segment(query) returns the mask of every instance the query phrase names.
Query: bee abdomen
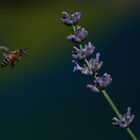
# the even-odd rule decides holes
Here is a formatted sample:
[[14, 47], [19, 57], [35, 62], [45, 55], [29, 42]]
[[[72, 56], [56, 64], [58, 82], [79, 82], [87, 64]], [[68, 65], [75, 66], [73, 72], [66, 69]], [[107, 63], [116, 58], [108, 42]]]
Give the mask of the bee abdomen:
[[10, 62], [11, 61], [7, 58], [6, 58], [2, 61], [1, 66], [2, 67], [3, 67], [7, 66]]

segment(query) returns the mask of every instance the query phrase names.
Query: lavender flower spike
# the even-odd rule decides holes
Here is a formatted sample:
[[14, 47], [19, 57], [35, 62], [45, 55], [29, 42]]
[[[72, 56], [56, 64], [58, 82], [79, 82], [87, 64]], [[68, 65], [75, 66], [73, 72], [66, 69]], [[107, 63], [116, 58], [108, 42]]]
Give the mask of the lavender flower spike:
[[133, 140], [138, 140], [134, 133], [132, 131], [129, 127], [129, 124], [134, 120], [134, 116], [135, 115], [131, 114], [131, 108], [129, 107], [127, 108], [127, 112], [123, 115], [121, 115], [118, 109], [108, 94], [105, 89], [112, 81], [111, 75], [110, 75], [106, 73], [101, 76], [99, 75], [98, 70], [102, 67], [103, 63], [104, 62], [100, 61], [100, 53], [96, 53], [96, 57], [94, 59], [93, 55], [95, 48], [89, 41], [89, 43], [85, 45], [83, 42], [87, 36], [88, 35], [88, 31], [86, 31], [84, 27], [79, 26], [80, 16], [81, 18], [81, 14], [80, 12], [76, 12], [72, 14], [68, 14], [67, 12], [63, 12], [63, 14], [61, 18], [61, 22], [66, 25], [69, 26], [71, 26], [74, 32], [74, 33], [71, 34], [67, 36], [67, 40], [68, 40], [73, 43], [72, 60], [73, 58], [72, 62], [74, 63], [74, 67], [73, 72], [78, 71], [85, 75], [88, 75], [94, 78], [94, 80], [93, 84], [87, 84], [87, 88], [88, 88], [93, 92], [101, 93], [112, 109], [113, 111], [116, 115], [113, 119], [112, 125], [116, 126], [123, 128], [126, 128], [126, 130], [132, 139]]
[[79, 27], [78, 29], [77, 27], [76, 34], [73, 35], [71, 34], [68, 36], [67, 37], [68, 40], [74, 43], [80, 43], [85, 39], [88, 34], [88, 32], [83, 28]]
[[68, 26], [71, 26], [77, 24], [79, 22], [81, 15], [81, 13], [80, 12], [76, 12], [72, 14], [71, 15], [66, 12], [61, 13], [63, 14], [62, 18], [61, 19], [62, 23], [63, 23]]
[[130, 124], [134, 119], [134, 115], [132, 114], [131, 113], [131, 108], [129, 107], [128, 106], [127, 111], [123, 116], [122, 119], [119, 119], [115, 117], [111, 120], [113, 120], [112, 124], [115, 126], [117, 126], [121, 128], [125, 128], [129, 126]]

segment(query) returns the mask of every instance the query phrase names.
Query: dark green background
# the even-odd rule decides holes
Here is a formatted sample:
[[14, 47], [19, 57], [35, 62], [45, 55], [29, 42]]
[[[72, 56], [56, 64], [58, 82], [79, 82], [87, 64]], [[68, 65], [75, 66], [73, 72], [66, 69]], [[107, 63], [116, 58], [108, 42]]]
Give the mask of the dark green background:
[[[85, 27], [89, 33], [86, 42], [91, 41], [96, 47], [96, 52], [101, 52], [101, 57], [104, 62], [101, 72], [107, 72], [111, 74], [113, 78], [113, 82], [107, 90], [121, 112], [124, 113], [128, 106], [132, 107], [132, 112], [136, 115], [135, 120], [131, 127], [138, 137], [139, 136], [140, 122], [140, 116], [139, 109], [140, 103], [139, 99], [140, 95], [139, 91], [140, 83], [140, 64], [139, 60], [140, 52], [140, 1], [126, 0], [103, 1], [99, 0], [55, 1], [14, 1], [1, 1], [0, 6], [0, 45], [6, 45], [10, 50], [28, 47], [28, 57], [21, 60], [12, 70], [9, 66], [0, 70], [0, 139], [3, 140], [101, 140], [105, 139], [110, 140], [129, 140], [126, 130], [114, 128], [111, 124], [111, 120], [114, 114], [101, 94], [92, 93], [85, 85], [93, 80], [78, 73], [72, 73], [73, 66], [71, 59], [72, 44], [67, 41], [65, 36], [72, 33], [72, 29], [61, 24], [60, 19], [62, 11], [66, 11], [70, 12], [81, 11], [82, 15], [80, 25]], [[2, 61], [2, 53], [0, 58]]]

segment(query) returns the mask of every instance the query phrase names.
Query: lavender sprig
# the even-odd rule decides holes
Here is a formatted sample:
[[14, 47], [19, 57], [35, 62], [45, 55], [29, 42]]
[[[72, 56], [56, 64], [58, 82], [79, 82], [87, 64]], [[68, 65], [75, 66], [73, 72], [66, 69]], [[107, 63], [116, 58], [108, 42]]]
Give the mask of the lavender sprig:
[[72, 26], [74, 31], [74, 34], [71, 34], [67, 36], [67, 39], [73, 43], [74, 45], [72, 53], [72, 58], [73, 58], [72, 62], [75, 64], [73, 72], [74, 71], [80, 71], [82, 74], [87, 75], [93, 75], [94, 79], [94, 84], [87, 84], [87, 88], [91, 89], [91, 91], [96, 92], [102, 93], [117, 117], [115, 117], [114, 116], [112, 125], [118, 126], [122, 128], [126, 128], [127, 131], [133, 140], [137, 140], [136, 136], [134, 134], [129, 127], [130, 123], [134, 120], [134, 115], [133, 115], [130, 113], [131, 109], [129, 108], [127, 109], [127, 113], [123, 115], [121, 115], [116, 106], [110, 97], [105, 90], [112, 81], [111, 75], [106, 73], [102, 76], [98, 76], [98, 72], [101, 67], [102, 67], [103, 63], [104, 62], [100, 61], [100, 53], [96, 53], [95, 59], [94, 57], [93, 59], [93, 55], [95, 48], [90, 42], [88, 44], [82, 45], [83, 41], [84, 41], [88, 34], [88, 31], [85, 30], [85, 28], [78, 26], [78, 24], [80, 20], [81, 14], [80, 12], [76, 12], [72, 14], [68, 14], [67, 12], [63, 12], [63, 15], [61, 19], [62, 23], [63, 23], [68, 26]]
[[123, 116], [121, 119], [120, 119], [116, 117], [115, 116], [112, 120], [114, 121], [111, 123], [115, 126], [122, 128], [125, 128], [129, 126], [130, 124], [134, 119], [134, 114], [131, 114], [131, 108], [129, 107], [128, 106], [127, 111]]

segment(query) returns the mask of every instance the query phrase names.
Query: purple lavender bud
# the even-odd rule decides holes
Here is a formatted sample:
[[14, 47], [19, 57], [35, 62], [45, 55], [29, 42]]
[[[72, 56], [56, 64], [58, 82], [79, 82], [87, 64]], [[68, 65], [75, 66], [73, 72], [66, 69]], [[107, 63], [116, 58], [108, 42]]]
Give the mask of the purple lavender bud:
[[75, 35], [69, 34], [71, 35], [67, 36], [67, 39], [72, 42], [75, 43], [80, 43], [81, 42], [80, 38]]
[[88, 34], [88, 30], [87, 32], [84, 28], [79, 27], [76, 31], [76, 35], [81, 41], [85, 39]]
[[93, 82], [95, 82], [95, 86], [99, 89], [101, 90], [107, 87], [112, 81], [112, 79], [110, 75], [106, 73], [101, 77], [97, 77], [95, 81]]
[[100, 54], [98, 53], [97, 52], [96, 57], [95, 59], [91, 58], [89, 61], [90, 64], [92, 69], [93, 73], [95, 73], [102, 67], [103, 63], [103, 62], [99, 60], [100, 58]]
[[88, 83], [87, 88], [91, 89], [92, 92], [99, 92], [99, 89], [97, 87], [90, 84], [89, 85]]
[[78, 71], [79, 71], [83, 74], [87, 75], [91, 75], [93, 73], [91, 72], [90, 72], [88, 68], [87, 69], [86, 65], [80, 66], [77, 62], [73, 60], [72, 62], [75, 63], [74, 69], [73, 72]]
[[112, 124], [114, 126], [119, 126], [120, 124], [120, 120], [117, 118], [115, 117], [111, 120], [113, 121]]
[[86, 52], [87, 56], [88, 56], [92, 55], [95, 49], [95, 48], [91, 43], [90, 41], [88, 44], [85, 44], [84, 51]]
[[61, 19], [62, 23], [63, 23], [68, 26], [71, 26], [76, 24], [80, 21], [81, 13], [80, 12], [76, 12], [72, 14], [69, 14], [66, 12], [61, 13], [63, 14], [62, 18]]
[[74, 52], [73, 50], [72, 56], [73, 58], [79, 60], [84, 59], [88, 56], [92, 55], [92, 54], [94, 51], [95, 47], [92, 47], [94, 46], [90, 43], [88, 43], [88, 45], [87, 43], [83, 49], [75, 47], [74, 48]]
[[131, 114], [131, 108], [129, 107], [128, 106], [127, 111], [123, 116], [121, 119], [119, 119], [115, 117], [111, 120], [113, 120], [112, 124], [115, 126], [122, 128], [125, 128], [129, 126], [130, 124], [134, 119], [134, 114]]
[[[90, 84], [89, 83], [90, 87], [88, 86], [93, 92], [95, 88], [96, 87], [99, 91], [105, 89], [112, 81], [112, 79], [110, 75], [106, 73], [101, 77], [97, 77], [95, 81], [93, 82], [96, 84], [92, 85]], [[94, 89], [93, 90], [93, 88], [94, 88]]]
[[76, 30], [76, 34], [74, 35], [71, 34], [68, 36], [67, 37], [68, 40], [74, 43], [80, 43], [85, 39], [88, 34], [88, 32], [83, 28], [79, 28]]
[[86, 56], [86, 55], [83, 51], [83, 49], [80, 49], [76, 47], [74, 47], [74, 51], [72, 53], [72, 57], [75, 59], [80, 60], [85, 58]]
[[131, 108], [129, 107], [128, 106], [126, 114], [124, 114], [124, 118], [128, 125], [129, 124], [134, 120], [134, 116], [135, 115], [131, 114]]
[[71, 20], [73, 21], [73, 25], [77, 24], [80, 20], [81, 14], [80, 12], [76, 12], [72, 14], [71, 15]]

